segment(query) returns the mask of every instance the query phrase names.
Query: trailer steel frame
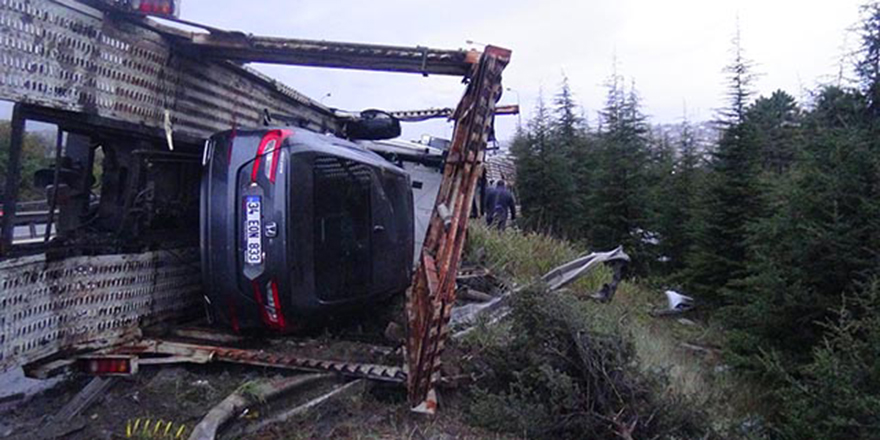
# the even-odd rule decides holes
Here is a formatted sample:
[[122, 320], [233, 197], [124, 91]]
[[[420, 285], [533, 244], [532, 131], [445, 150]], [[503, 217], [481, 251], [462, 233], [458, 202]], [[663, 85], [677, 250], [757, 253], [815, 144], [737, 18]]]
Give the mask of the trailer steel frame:
[[[511, 51], [488, 45], [483, 52], [270, 38], [204, 27], [210, 33], [187, 33], [138, 17], [121, 15], [72, 0], [0, 0], [0, 98], [16, 102], [5, 198], [0, 256], [8, 255], [16, 214], [21, 152], [25, 118], [58, 124], [60, 129], [110, 135], [117, 133], [192, 147], [214, 132], [241, 126], [259, 126], [266, 114], [293, 115], [301, 126], [322, 132], [339, 133], [343, 123], [333, 110], [237, 62], [267, 62], [308, 66], [463, 76], [467, 89], [456, 109], [400, 114], [411, 120], [445, 116], [455, 121], [454, 138], [444, 167], [444, 176], [412, 288], [407, 293], [408, 334], [405, 367], [382, 371], [407, 385], [412, 408], [431, 413], [436, 407], [434, 388], [439, 379], [440, 364], [470, 208], [487, 143], [493, 136], [495, 104], [502, 94], [501, 73], [510, 60]], [[131, 337], [140, 325], [181, 316], [199, 303], [197, 272], [187, 265], [169, 262], [180, 256], [169, 250], [150, 253], [69, 258], [57, 262], [34, 256], [0, 262], [0, 370], [58, 356], [76, 349], [118, 347], [117, 353], [144, 347], [144, 342]], [[252, 354], [225, 352], [214, 346], [212, 354], [232, 361]], [[358, 373], [359, 377], [378, 378], [370, 373]], [[282, 361], [300, 366], [312, 364]]]

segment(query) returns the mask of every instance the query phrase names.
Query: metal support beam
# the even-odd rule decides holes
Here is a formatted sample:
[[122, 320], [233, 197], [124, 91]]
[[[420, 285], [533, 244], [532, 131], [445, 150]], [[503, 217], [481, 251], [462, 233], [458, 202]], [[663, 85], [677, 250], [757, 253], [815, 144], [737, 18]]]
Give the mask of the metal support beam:
[[[400, 111], [396, 111], [390, 112], [391, 115], [403, 122], [417, 122], [430, 119], [443, 118], [449, 118], [454, 114], [454, 109], [450, 108], [439, 108], [435, 109], [418, 110]], [[508, 105], [506, 106], [496, 106], [494, 116], [505, 115], [519, 115], [519, 105]]]
[[0, 255], [5, 255], [11, 248], [14, 234], [16, 211], [20, 186], [21, 170], [21, 159], [25, 129], [25, 119], [21, 104], [15, 104], [12, 115], [8, 162], [3, 204], [2, 227], [2, 239], [0, 239]]
[[68, 161], [71, 168], [77, 171], [77, 177], [67, 184], [71, 186], [67, 188], [66, 201], [62, 205], [58, 215], [56, 230], [59, 234], [67, 234], [80, 228], [83, 218], [88, 211], [90, 200], [90, 192], [94, 158], [93, 140], [90, 136], [74, 133], [68, 133], [63, 157], [58, 160]]
[[138, 128], [139, 132], [152, 132], [156, 138], [164, 140], [168, 120], [175, 144], [189, 138], [201, 143], [206, 136], [235, 127], [254, 127], [260, 125], [264, 111], [297, 116], [312, 130], [338, 132], [341, 124], [329, 109], [288, 87], [251, 69], [223, 60], [208, 60], [196, 54], [190, 56], [178, 50], [174, 42], [185, 38], [178, 35], [169, 36], [144, 24], [150, 21], [123, 15], [105, 14], [78, 1], [50, 0], [5, 1], [0, 1], [0, 24], [3, 40], [0, 44], [0, 99], [29, 104], [51, 110], [73, 113], [98, 125], [110, 121], [113, 129], [119, 122]]
[[53, 170], [53, 178], [48, 217], [44, 235], [44, 241], [49, 242], [54, 221], [55, 211], [58, 201], [61, 164], [61, 160], [63, 148], [64, 133], [61, 127], [57, 127], [56, 136], [56, 145]]
[[446, 161], [444, 174], [412, 287], [408, 290], [406, 310], [408, 322], [407, 359], [408, 374], [407, 379], [409, 399], [414, 411], [432, 413], [436, 410], [437, 401], [434, 389], [440, 377], [441, 357], [448, 334], [448, 325], [452, 307], [455, 301], [455, 283], [477, 181], [482, 174], [482, 164], [487, 143], [493, 130], [495, 104], [502, 94], [501, 73], [510, 60], [510, 50], [488, 46], [482, 56], [465, 93], [452, 117], [456, 121], [453, 139]]
[[207, 58], [248, 62], [276, 63], [280, 64], [366, 70], [462, 76], [469, 75], [472, 66], [479, 57], [479, 52], [462, 50], [442, 50], [416, 46], [412, 47], [334, 42], [254, 36], [238, 32], [215, 32], [210, 34], [192, 34], [190, 38], [178, 41], [176, 45], [189, 53]]

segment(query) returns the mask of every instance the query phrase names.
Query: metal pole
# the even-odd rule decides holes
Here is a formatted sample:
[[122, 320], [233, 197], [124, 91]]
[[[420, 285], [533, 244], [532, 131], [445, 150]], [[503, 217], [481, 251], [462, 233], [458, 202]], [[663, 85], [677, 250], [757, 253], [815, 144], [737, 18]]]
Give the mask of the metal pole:
[[2, 235], [0, 235], [0, 255], [8, 254], [12, 246], [15, 224], [18, 195], [20, 187], [21, 159], [25, 128], [24, 112], [20, 103], [15, 103], [13, 110], [11, 124], [11, 130], [7, 171], [3, 204], [2, 229]]
[[51, 230], [53, 225], [55, 212], [57, 204], [59, 183], [61, 158], [63, 142], [63, 132], [60, 126], [57, 127], [56, 145], [52, 195], [49, 208], [48, 219], [45, 232], [44, 242], [48, 242], [51, 236]]
[[508, 87], [505, 90], [510, 91], [515, 93], [517, 98], [517, 104], [518, 110], [517, 115], [518, 119], [517, 126], [517, 132], [521, 131], [522, 127], [521, 120], [521, 114], [520, 95], [518, 91], [512, 88]]

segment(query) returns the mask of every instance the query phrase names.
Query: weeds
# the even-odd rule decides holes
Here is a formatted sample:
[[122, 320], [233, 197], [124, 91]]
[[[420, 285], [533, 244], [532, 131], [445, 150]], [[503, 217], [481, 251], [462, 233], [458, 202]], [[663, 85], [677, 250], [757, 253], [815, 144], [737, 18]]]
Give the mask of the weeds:
[[251, 402], [255, 403], [264, 404], [266, 403], [264, 387], [264, 383], [259, 380], [253, 380], [243, 383], [236, 391]]
[[603, 317], [592, 304], [586, 303], [569, 294], [552, 294], [541, 288], [525, 289], [514, 298], [510, 342], [485, 349], [472, 366], [486, 375], [473, 395], [469, 413], [474, 423], [489, 428], [537, 438], [582, 438], [587, 432], [593, 439], [618, 438], [628, 432], [648, 437], [660, 435], [670, 438], [701, 438], [707, 430], [701, 426], [699, 413], [686, 405], [681, 399], [664, 396], [661, 376], [644, 374], [638, 367], [633, 346], [626, 337], [627, 333], [614, 322]]
[[[472, 422], [493, 429], [533, 437], [578, 437], [577, 430], [565, 426], [598, 430], [588, 433], [599, 438], [614, 436], [638, 417], [633, 438], [641, 438], [650, 432], [662, 438], [694, 438], [681, 432], [715, 433], [726, 438], [757, 438], [751, 427], [762, 411], [760, 400], [764, 390], [733, 375], [717, 354], [696, 354], [683, 350], [681, 342], [712, 346], [722, 344], [724, 339], [720, 329], [705, 324], [683, 325], [672, 319], [658, 319], [650, 316], [649, 310], [662, 306], [665, 300], [660, 290], [629, 281], [622, 283], [612, 304], [600, 304], [587, 301], [586, 296], [611, 277], [610, 271], [602, 269], [594, 272], [562, 294], [532, 293], [531, 303], [514, 302], [528, 314], [514, 313], [512, 318], [470, 333], [462, 342], [474, 375], [487, 378], [470, 397], [469, 413]], [[526, 285], [548, 270], [583, 253], [567, 242], [534, 233], [522, 234], [516, 231], [498, 232], [473, 223], [469, 230], [467, 257], [490, 268], [497, 276], [505, 276], [521, 285]], [[630, 398], [621, 400], [613, 393], [615, 400], [604, 397], [606, 411], [585, 418], [575, 410], [564, 412], [558, 402], [586, 402], [601, 395], [601, 386], [608, 383], [607, 379], [584, 382], [594, 367], [585, 363], [575, 347], [583, 343], [595, 351], [588, 354], [630, 385]], [[571, 329], [580, 329], [580, 339], [571, 335]], [[564, 422], [551, 415], [568, 414]], [[574, 395], [560, 392], [564, 389], [575, 389]], [[599, 407], [588, 406], [592, 412]]]
[[[576, 258], [582, 254], [567, 242], [542, 234], [531, 232], [526, 233], [511, 229], [500, 231], [490, 228], [479, 222], [472, 222], [468, 232], [466, 251], [466, 261], [483, 264], [496, 273], [506, 275], [519, 284], [526, 284], [539, 277], [555, 267]], [[595, 272], [593, 276], [586, 277], [572, 286], [572, 290], [596, 291], [601, 285], [600, 280], [607, 272], [604, 268]]]

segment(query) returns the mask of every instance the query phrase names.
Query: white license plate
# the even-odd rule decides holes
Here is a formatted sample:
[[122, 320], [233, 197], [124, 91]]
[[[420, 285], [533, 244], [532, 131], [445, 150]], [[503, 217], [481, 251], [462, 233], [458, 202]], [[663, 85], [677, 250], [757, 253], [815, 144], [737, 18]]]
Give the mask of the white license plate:
[[244, 226], [245, 240], [245, 260], [247, 264], [256, 265], [261, 264], [263, 259], [261, 236], [262, 229], [261, 216], [261, 196], [246, 196], [245, 201], [246, 218]]

